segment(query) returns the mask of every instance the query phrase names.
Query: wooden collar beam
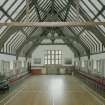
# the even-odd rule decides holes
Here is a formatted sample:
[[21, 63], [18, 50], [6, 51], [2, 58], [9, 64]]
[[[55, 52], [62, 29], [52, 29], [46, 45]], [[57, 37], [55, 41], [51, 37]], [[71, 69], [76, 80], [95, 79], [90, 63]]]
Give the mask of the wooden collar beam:
[[105, 22], [10, 22], [6, 23], [8, 22], [2, 22], [4, 23], [0, 22], [0, 26], [6, 26], [10, 27], [14, 26], [19, 27], [64, 27], [69, 26], [70, 27], [74, 27], [83, 26], [81, 27], [86, 26], [93, 26], [94, 27], [100, 25], [104, 25], [105, 27]]

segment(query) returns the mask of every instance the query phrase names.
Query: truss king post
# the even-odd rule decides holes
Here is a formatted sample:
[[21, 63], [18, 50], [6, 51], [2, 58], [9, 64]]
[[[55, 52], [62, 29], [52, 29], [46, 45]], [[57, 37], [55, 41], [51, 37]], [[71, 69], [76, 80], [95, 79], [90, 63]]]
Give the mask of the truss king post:
[[29, 22], [29, 8], [30, 0], [26, 0], [26, 21]]
[[88, 56], [88, 60], [90, 60], [90, 53]]
[[77, 21], [79, 21], [79, 16], [80, 4], [80, 0], [77, 0], [76, 3], [77, 16]]

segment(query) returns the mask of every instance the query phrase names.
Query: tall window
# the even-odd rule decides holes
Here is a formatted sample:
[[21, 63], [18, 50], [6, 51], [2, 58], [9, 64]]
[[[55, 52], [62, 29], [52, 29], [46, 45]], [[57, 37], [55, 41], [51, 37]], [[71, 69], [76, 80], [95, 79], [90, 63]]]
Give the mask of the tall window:
[[44, 63], [47, 64], [62, 64], [62, 51], [60, 50], [47, 50], [47, 53], [44, 58]]

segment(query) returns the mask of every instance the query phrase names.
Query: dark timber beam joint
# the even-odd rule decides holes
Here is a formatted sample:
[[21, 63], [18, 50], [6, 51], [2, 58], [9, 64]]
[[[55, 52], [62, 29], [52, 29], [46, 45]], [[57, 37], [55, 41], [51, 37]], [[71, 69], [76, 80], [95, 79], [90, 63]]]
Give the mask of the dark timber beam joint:
[[52, 2], [51, 11], [53, 15], [54, 12], [54, 4], [55, 0], [51, 0]]
[[[35, 33], [38, 28], [36, 28], [29, 34], [30, 38], [29, 38], [22, 43], [20, 47], [16, 50], [16, 54], [19, 56], [20, 53], [23, 48], [24, 48], [25, 44], [26, 44], [30, 41], [31, 37], [31, 35], [32, 37], [34, 33], [35, 35]], [[46, 14], [46, 16], [41, 20], [44, 21], [49, 13], [50, 9]], [[35, 36], [35, 38], [36, 38], [36, 37]]]
[[48, 34], [48, 30], [46, 31], [45, 31], [41, 34], [39, 35], [35, 41], [31, 41], [33, 42], [33, 44], [26, 53], [25, 55], [26, 57], [32, 53], [32, 52], [35, 48], [36, 47], [38, 46], [45, 37], [46, 34]]
[[81, 45], [84, 49], [88, 57], [90, 57], [90, 51], [80, 39], [80, 38], [75, 37], [71, 36], [69, 36], [63, 33], [62, 30], [58, 29], [58, 33], [64, 36], [68, 39], [71, 39], [75, 41]]
[[29, 19], [29, 11], [30, 7], [29, 9], [30, 0], [26, 0], [26, 20], [28, 23]]
[[67, 6], [67, 8], [63, 22], [64, 20], [65, 22], [68, 16], [71, 4], [71, 0], [69, 0]]
[[65, 43], [68, 42], [67, 45], [68, 47], [72, 49], [75, 55], [76, 56], [80, 57], [80, 53], [77, 48], [73, 45], [71, 41], [70, 40], [69, 41], [67, 37], [63, 36], [63, 39]]
[[39, 21], [41, 21], [41, 17], [39, 11], [37, 0], [32, 0], [35, 6], [36, 11]]

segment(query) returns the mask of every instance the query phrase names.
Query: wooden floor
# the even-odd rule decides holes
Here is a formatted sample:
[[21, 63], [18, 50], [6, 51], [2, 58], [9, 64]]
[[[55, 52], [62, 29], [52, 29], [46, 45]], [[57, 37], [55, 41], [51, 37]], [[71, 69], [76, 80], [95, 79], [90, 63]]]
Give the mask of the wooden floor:
[[11, 93], [6, 97], [2, 100], [0, 101], [0, 105], [105, 105], [98, 97], [94, 95], [87, 89], [85, 85], [76, 78], [72, 76], [56, 76], [52, 75], [50, 76], [33, 76], [28, 79], [17, 89]]

